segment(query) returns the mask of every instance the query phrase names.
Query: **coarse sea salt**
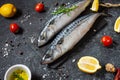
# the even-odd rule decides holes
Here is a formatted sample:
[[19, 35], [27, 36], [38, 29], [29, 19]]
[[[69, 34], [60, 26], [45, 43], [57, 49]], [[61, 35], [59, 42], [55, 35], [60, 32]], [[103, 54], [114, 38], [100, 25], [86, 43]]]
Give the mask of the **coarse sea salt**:
[[7, 42], [2, 49], [3, 51], [3, 57], [9, 56], [7, 55], [10, 53], [7, 53], [11, 50], [9, 48], [8, 50], [9, 44]]

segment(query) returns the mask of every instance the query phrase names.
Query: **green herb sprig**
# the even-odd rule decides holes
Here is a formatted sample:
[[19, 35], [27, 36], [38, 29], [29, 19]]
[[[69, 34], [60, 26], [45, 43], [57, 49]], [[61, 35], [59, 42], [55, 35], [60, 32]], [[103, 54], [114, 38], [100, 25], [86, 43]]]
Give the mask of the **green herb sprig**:
[[18, 73], [14, 72], [13, 75], [16, 79], [17, 77], [17, 80], [24, 80]]
[[58, 14], [65, 13], [69, 14], [69, 12], [77, 8], [79, 6], [73, 5], [72, 7], [68, 8], [67, 8], [64, 6], [60, 6], [56, 11], [52, 12], [52, 14], [57, 15]]

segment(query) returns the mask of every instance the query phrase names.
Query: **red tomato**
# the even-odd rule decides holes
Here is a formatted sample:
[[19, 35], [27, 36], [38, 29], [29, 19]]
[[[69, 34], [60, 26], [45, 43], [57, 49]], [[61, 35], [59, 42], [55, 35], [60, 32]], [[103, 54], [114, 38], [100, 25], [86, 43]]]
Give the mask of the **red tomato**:
[[14, 33], [17, 33], [19, 31], [19, 27], [16, 23], [12, 23], [11, 25], [10, 23], [10, 31]]
[[101, 39], [102, 44], [107, 47], [110, 47], [108, 46], [112, 45], [113, 41], [111, 37], [109, 36], [103, 36]]
[[44, 4], [42, 3], [37, 3], [35, 7], [35, 10], [38, 12], [42, 12], [44, 9]]

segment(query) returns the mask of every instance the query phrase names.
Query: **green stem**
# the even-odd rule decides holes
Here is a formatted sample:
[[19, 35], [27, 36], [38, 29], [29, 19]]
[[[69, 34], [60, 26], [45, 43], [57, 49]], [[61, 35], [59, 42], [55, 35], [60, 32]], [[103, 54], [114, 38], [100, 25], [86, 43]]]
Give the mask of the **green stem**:
[[13, 75], [13, 76], [19, 80], [24, 80], [18, 73], [14, 72]]
[[52, 12], [52, 14], [57, 15], [58, 14], [65, 13], [69, 14], [69, 12], [77, 8], [77, 6], [75, 5], [71, 6], [73, 7], [67, 8], [63, 6], [60, 6], [56, 11]]

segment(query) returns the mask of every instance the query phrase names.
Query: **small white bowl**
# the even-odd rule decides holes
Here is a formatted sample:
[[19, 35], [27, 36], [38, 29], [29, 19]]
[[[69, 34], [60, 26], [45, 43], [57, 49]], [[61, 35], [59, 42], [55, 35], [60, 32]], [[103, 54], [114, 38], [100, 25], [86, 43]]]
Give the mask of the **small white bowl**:
[[6, 72], [4, 78], [4, 80], [10, 80], [10, 77], [13, 72], [19, 69], [26, 71], [26, 72], [28, 75], [28, 80], [31, 80], [31, 73], [30, 69], [26, 66], [22, 64], [18, 64], [11, 66]]

